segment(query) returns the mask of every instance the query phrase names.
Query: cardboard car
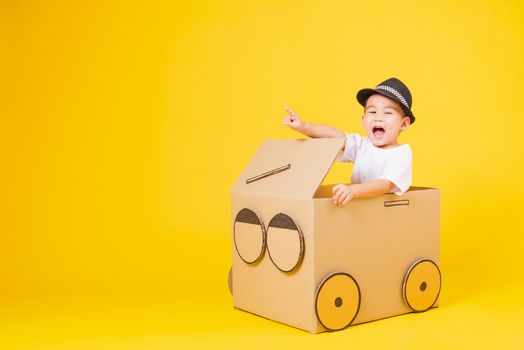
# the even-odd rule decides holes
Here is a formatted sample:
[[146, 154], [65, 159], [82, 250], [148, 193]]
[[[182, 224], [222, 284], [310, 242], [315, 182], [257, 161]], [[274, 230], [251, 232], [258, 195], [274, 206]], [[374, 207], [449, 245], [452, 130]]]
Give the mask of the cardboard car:
[[353, 200], [341, 208], [332, 203], [331, 185], [320, 185], [344, 145], [344, 139], [308, 139], [304, 140], [272, 140], [264, 142], [231, 189], [232, 263], [229, 279], [234, 307], [313, 333], [343, 329], [348, 326], [410, 312], [421, 312], [437, 306], [441, 287], [439, 252], [439, 189], [412, 186], [403, 196], [388, 194], [373, 198]]

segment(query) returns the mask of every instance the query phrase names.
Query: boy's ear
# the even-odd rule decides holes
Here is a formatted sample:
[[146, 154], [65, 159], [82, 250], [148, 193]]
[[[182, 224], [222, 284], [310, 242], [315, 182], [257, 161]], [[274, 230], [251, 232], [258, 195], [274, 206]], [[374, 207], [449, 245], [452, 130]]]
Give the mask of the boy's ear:
[[402, 131], [407, 130], [409, 128], [411, 121], [410, 123], [410, 118], [407, 116], [406, 115], [402, 121], [402, 123], [400, 129]]

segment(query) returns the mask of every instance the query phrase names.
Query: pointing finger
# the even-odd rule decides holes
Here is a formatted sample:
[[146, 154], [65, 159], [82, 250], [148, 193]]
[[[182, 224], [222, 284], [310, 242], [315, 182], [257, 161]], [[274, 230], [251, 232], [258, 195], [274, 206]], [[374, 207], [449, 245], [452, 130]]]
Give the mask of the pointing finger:
[[285, 109], [288, 114], [292, 116], [296, 116], [296, 113], [292, 110], [286, 106]]

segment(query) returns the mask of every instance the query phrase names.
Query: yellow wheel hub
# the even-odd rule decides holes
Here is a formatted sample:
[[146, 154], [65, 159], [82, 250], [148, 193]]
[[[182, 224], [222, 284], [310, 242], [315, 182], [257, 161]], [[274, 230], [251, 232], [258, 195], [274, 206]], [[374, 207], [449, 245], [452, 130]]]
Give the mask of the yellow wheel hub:
[[340, 330], [350, 325], [353, 321], [358, 313], [360, 306], [360, 289], [353, 277], [348, 274], [347, 273], [334, 273], [326, 277], [321, 283], [318, 289], [315, 308], [318, 320], [327, 330]]
[[414, 263], [407, 272], [403, 284], [403, 296], [406, 303], [413, 311], [420, 312], [425, 311], [432, 307], [438, 298], [441, 286], [441, 275], [438, 267], [432, 260], [423, 259]]

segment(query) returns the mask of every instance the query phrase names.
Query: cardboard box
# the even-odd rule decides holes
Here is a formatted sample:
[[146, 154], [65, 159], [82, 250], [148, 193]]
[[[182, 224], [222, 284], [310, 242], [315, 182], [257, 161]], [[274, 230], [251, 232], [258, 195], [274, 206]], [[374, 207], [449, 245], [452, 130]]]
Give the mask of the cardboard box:
[[343, 139], [308, 139], [304, 140], [273, 140], [264, 142], [231, 189], [231, 218], [233, 235], [232, 290], [235, 307], [313, 333], [342, 329], [350, 325], [415, 311], [422, 311], [437, 306], [441, 283], [439, 255], [439, 189], [413, 187], [401, 197], [389, 194], [369, 199], [356, 199], [341, 207], [334, 206], [331, 196], [331, 185], [319, 186], [345, 143]]

